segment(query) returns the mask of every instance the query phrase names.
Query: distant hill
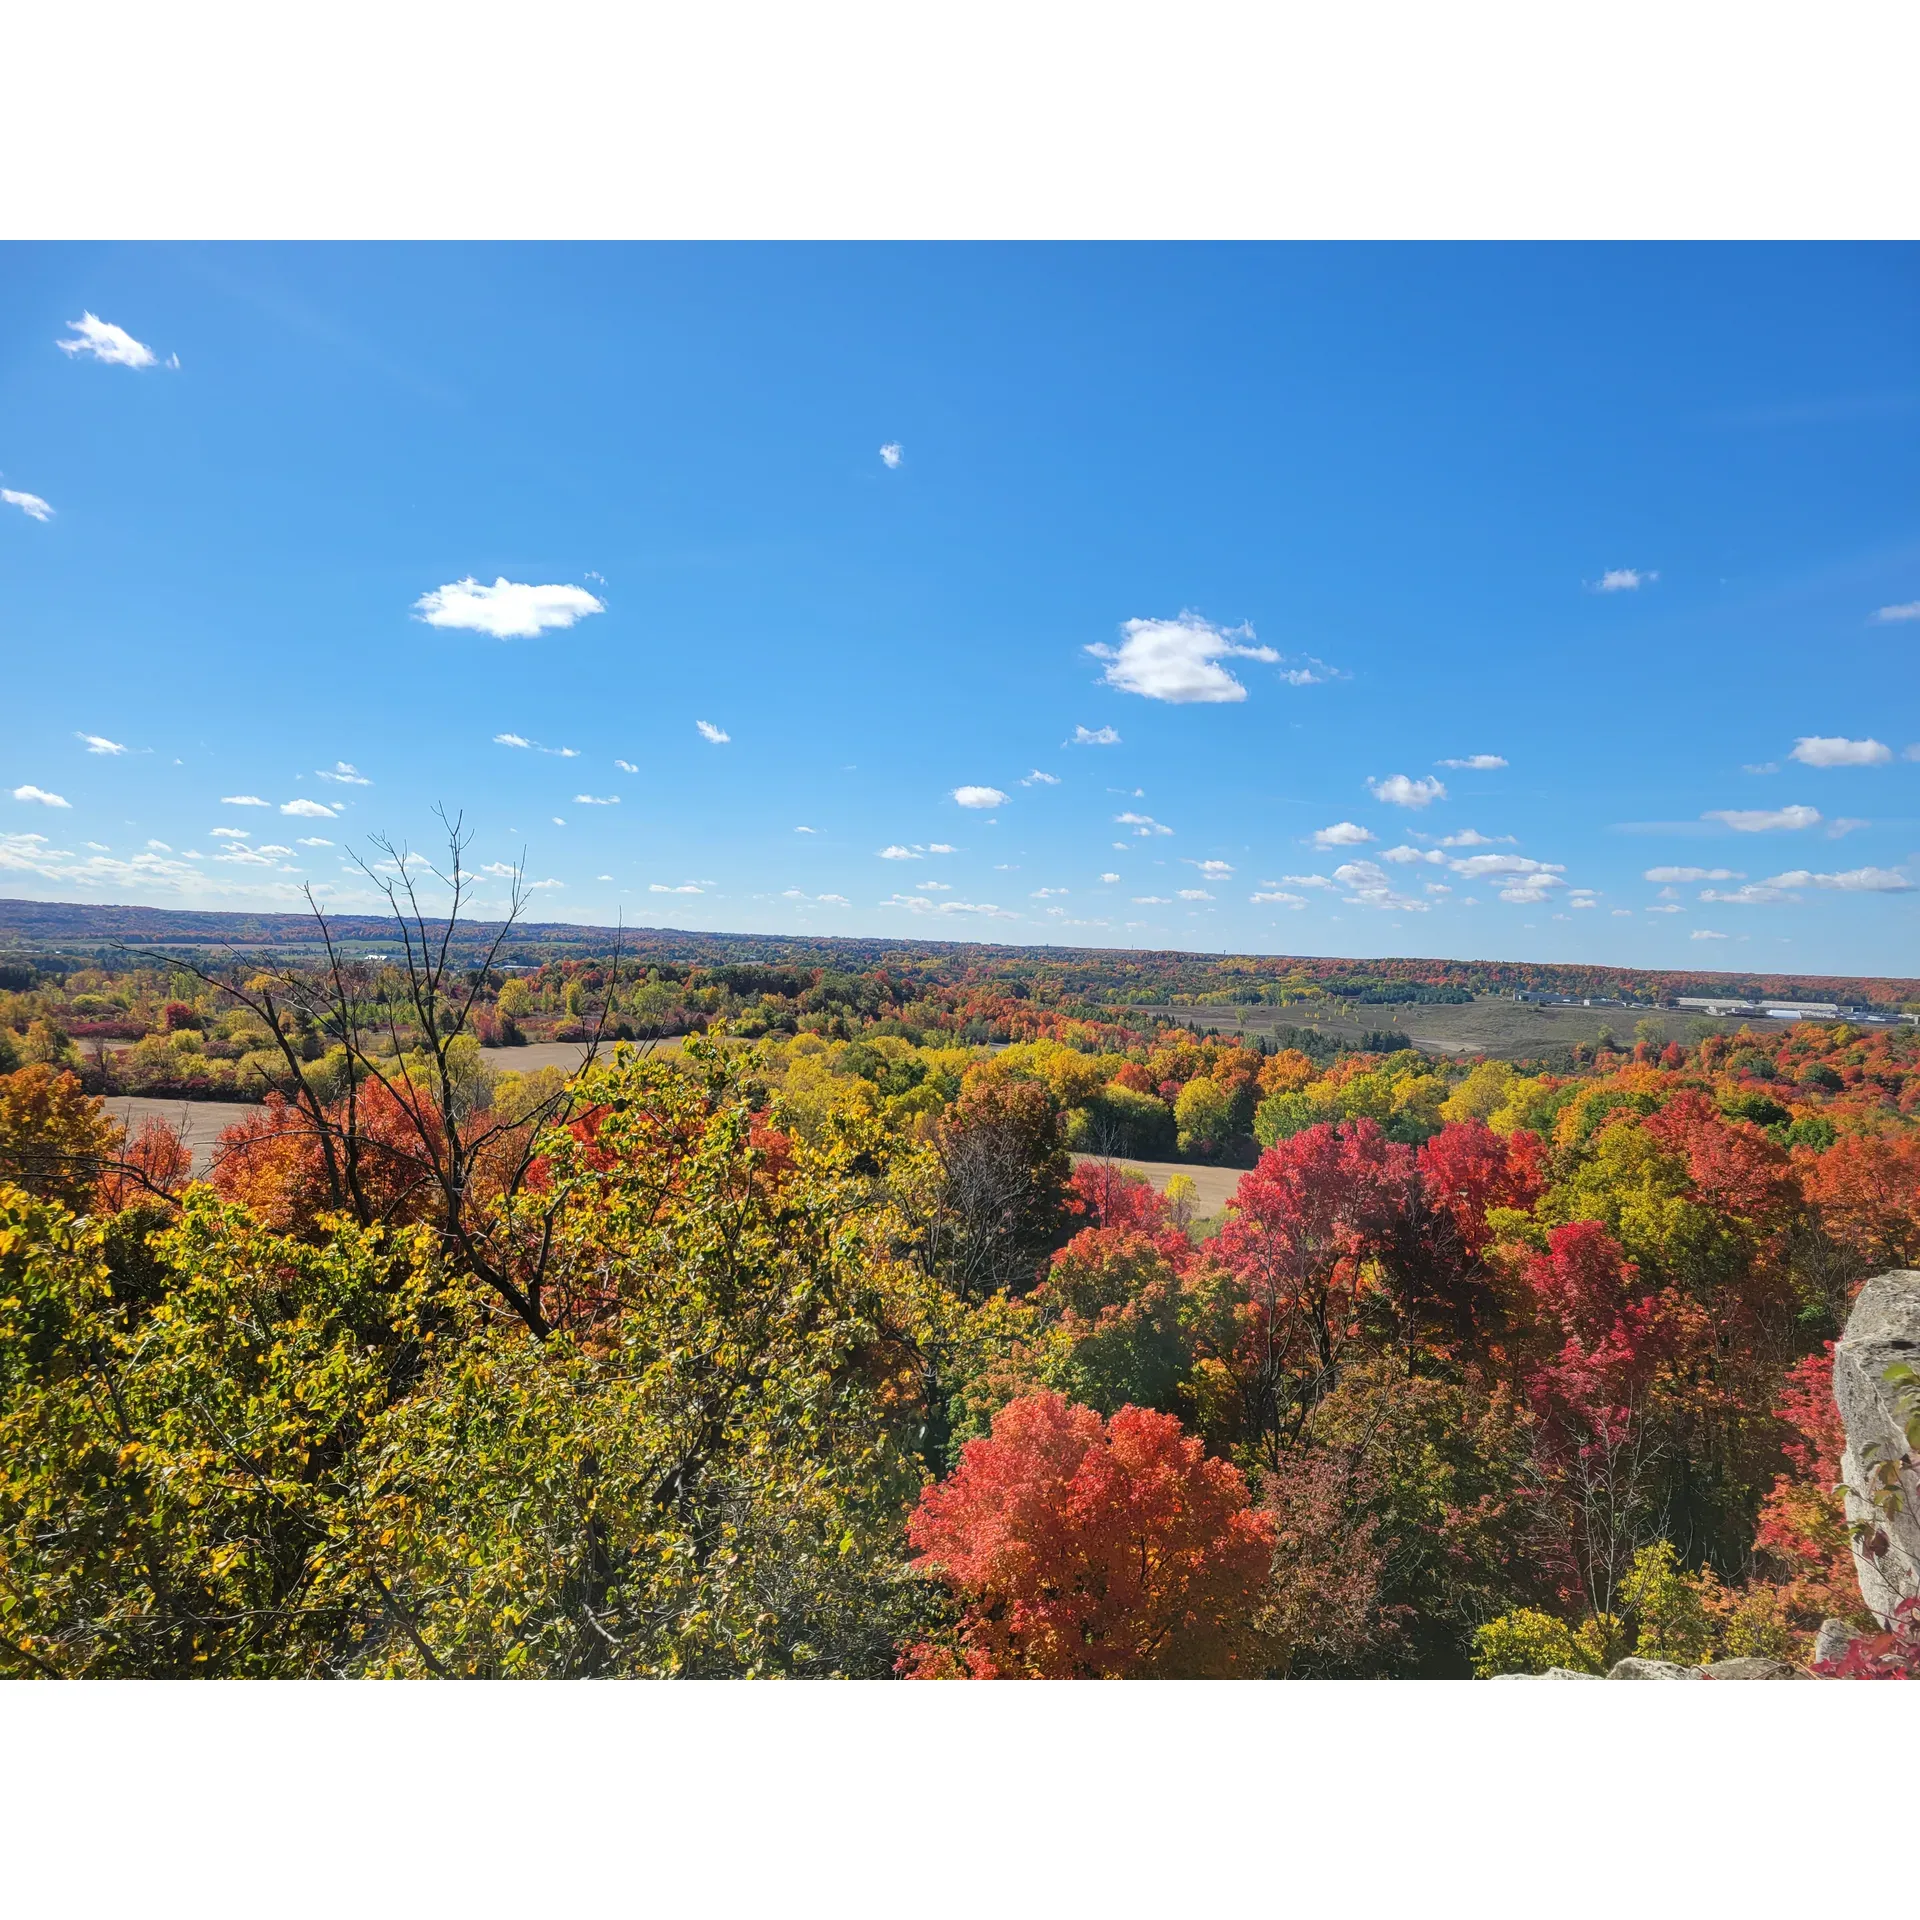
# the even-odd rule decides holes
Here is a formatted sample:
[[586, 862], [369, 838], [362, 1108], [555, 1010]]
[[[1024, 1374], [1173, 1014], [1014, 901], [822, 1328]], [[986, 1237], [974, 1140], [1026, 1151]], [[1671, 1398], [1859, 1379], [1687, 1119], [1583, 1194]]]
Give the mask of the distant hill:
[[[1466, 961], [1413, 957], [1363, 960], [1323, 956], [1196, 954], [1177, 950], [1085, 949], [894, 938], [735, 934], [524, 921], [513, 928], [499, 957], [519, 964], [609, 956], [617, 940], [623, 956], [644, 963], [714, 967], [755, 964], [858, 972], [876, 968], [929, 981], [999, 980], [1031, 987], [1042, 997], [1055, 994], [1113, 1003], [1151, 1004], [1175, 995], [1254, 1001], [1271, 985], [1292, 981], [1317, 984], [1355, 977], [1506, 993], [1521, 988], [1578, 995], [1654, 998], [1692, 992], [1889, 1004], [1920, 1000], [1920, 978], [1619, 968], [1579, 963]], [[0, 952], [114, 962], [126, 948], [178, 953], [309, 953], [319, 948], [315, 922], [308, 914], [226, 912], [0, 899]], [[399, 943], [391, 917], [338, 914], [326, 922], [332, 938], [355, 953], [397, 951]], [[464, 955], [491, 942], [498, 922], [464, 922], [459, 947]]]

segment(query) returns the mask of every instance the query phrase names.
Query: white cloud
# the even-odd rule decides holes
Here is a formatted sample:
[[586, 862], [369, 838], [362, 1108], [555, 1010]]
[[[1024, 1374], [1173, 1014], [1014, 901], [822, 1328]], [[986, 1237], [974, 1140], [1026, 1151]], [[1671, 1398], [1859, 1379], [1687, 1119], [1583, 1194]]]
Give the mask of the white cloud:
[[58, 809], [70, 809], [70, 803], [60, 795], [31, 784], [25, 784], [13, 789], [13, 797], [18, 801], [39, 804]]
[[880, 850], [878, 857], [889, 860], [905, 860], [919, 858], [920, 854], [905, 846], [894, 844]]
[[952, 890], [950, 884], [934, 880], [928, 880], [917, 884], [917, 890], [923, 891], [946, 892]]
[[1133, 619], [1122, 623], [1123, 642], [1118, 650], [1096, 642], [1085, 650], [1105, 662], [1104, 682], [1122, 691], [1174, 704], [1242, 702], [1248, 697], [1246, 687], [1217, 662], [1232, 656], [1277, 665], [1281, 656], [1271, 648], [1250, 644], [1254, 638], [1252, 627], [1218, 628], [1188, 610], [1174, 620]]
[[1132, 904], [1141, 905], [1159, 905], [1172, 903], [1167, 898], [1159, 896], [1140, 896], [1132, 898]]
[[235, 840], [246, 840], [250, 838], [250, 830], [222, 826], [210, 830], [211, 837]]
[[173, 851], [169, 844], [157, 839], [150, 839], [146, 844], [148, 849], [162, 853], [169, 853]]
[[306, 799], [297, 799], [282, 804], [279, 810], [282, 815], [310, 819], [331, 819], [337, 817], [333, 808], [318, 802]]
[[610, 806], [620, 804], [620, 796], [612, 796], [598, 797], [587, 794], [576, 794], [573, 798], [575, 803], [593, 806]]
[[557, 816], [551, 816], [552, 824], [562, 827], [566, 825], [564, 818]]
[[490, 588], [469, 577], [425, 593], [414, 604], [415, 617], [434, 627], [479, 632], [498, 639], [534, 637], [546, 629], [569, 629], [580, 619], [604, 611], [604, 603], [583, 588], [561, 584], [529, 585], [498, 577]]
[[1497, 770], [1506, 768], [1509, 763], [1503, 756], [1483, 753], [1459, 758], [1447, 758], [1435, 763], [1445, 768], [1456, 770]]
[[549, 878], [530, 883], [530, 890], [562, 889], [566, 884], [559, 879]]
[[1706, 888], [1699, 895], [1700, 900], [1707, 903], [1758, 906], [1779, 904], [1790, 897], [1783, 889], [1770, 883], [1751, 883], [1730, 891]]
[[687, 883], [676, 886], [670, 886], [659, 883], [651, 883], [648, 890], [653, 893], [683, 895], [699, 895], [704, 893], [704, 887], [694, 883]]
[[889, 470], [897, 469], [901, 465], [904, 455], [903, 445], [897, 442], [890, 442], [881, 446], [878, 451], [880, 459]]
[[1528, 857], [1509, 854], [1479, 854], [1447, 861], [1449, 869], [1469, 879], [1490, 875], [1506, 875], [1529, 876], [1529, 884], [1548, 885], [1561, 884], [1555, 877], [1565, 872], [1564, 865], [1539, 862]]
[[1441, 837], [1437, 844], [1446, 848], [1489, 846], [1499, 844], [1514, 844], [1514, 836], [1485, 836], [1472, 828], [1455, 834]]
[[1250, 896], [1251, 903], [1279, 905], [1294, 909], [1303, 909], [1309, 904], [1303, 896], [1280, 890], [1264, 890], [1256, 892]]
[[1611, 909], [1611, 917], [1625, 917], [1629, 918], [1633, 917], [1631, 909]]
[[1621, 568], [1607, 570], [1596, 584], [1593, 590], [1604, 593], [1636, 590], [1644, 584], [1651, 584], [1660, 578], [1658, 571]]
[[929, 853], [940, 855], [954, 854], [958, 850], [954, 845], [947, 843], [931, 843], [923, 850]]
[[933, 901], [916, 894], [896, 894], [879, 903], [882, 907], [898, 907], [919, 915], [978, 915], [982, 917], [1013, 920], [1020, 916], [991, 903], [973, 903], [961, 901]]
[[1887, 623], [1920, 620], [1920, 599], [1911, 602], [1885, 606], [1879, 608], [1873, 617], [1876, 622]]
[[1776, 810], [1716, 810], [1703, 814], [1701, 818], [1721, 822], [1738, 832], [1754, 832], [1778, 829], [1799, 830], [1818, 824], [1822, 817], [1816, 809], [1802, 805], [1792, 805]]
[[1037, 784], [1054, 785], [1062, 783], [1059, 777], [1035, 768], [1019, 782], [1025, 787]]
[[1043, 887], [1034, 891], [1029, 897], [1042, 899], [1065, 896], [1070, 890], [1063, 888], [1055, 888]]
[[45, 499], [32, 493], [8, 488], [0, 488], [0, 503], [18, 508], [30, 518], [43, 524], [53, 517], [55, 511]]
[[1369, 780], [1367, 784], [1374, 797], [1380, 802], [1420, 810], [1448, 796], [1443, 782], [1431, 777], [1412, 779], [1404, 774], [1394, 774], [1383, 780]]
[[1695, 929], [1689, 933], [1689, 938], [1696, 941], [1713, 940], [1726, 940], [1729, 936], [1722, 932], [1705, 929]]
[[305, 847], [331, 847], [335, 844], [329, 839], [319, 837], [303, 837], [299, 839], [298, 844]]
[[1174, 830], [1150, 816], [1129, 811], [1114, 817], [1115, 823], [1132, 826], [1137, 837], [1171, 836]]
[[1645, 909], [1648, 913], [1677, 914], [1685, 911], [1684, 907], [1677, 905], [1656, 905]]
[[530, 749], [533, 744], [530, 740], [515, 733], [508, 732], [496, 734], [493, 738], [494, 743], [520, 749]]
[[1177, 889], [1177, 897], [1184, 901], [1210, 901], [1215, 897], [1203, 889]]
[[113, 756], [122, 755], [129, 751], [128, 747], [102, 736], [78, 732], [75, 737], [85, 742], [89, 754]]
[[850, 906], [850, 901], [844, 896], [829, 893], [817, 896], [817, 903], [845, 907]]
[[1419, 862], [1431, 864], [1441, 864], [1446, 857], [1436, 849], [1421, 850], [1409, 845], [1401, 844], [1384, 851], [1380, 857], [1395, 864], [1403, 865]]
[[1232, 875], [1235, 869], [1231, 864], [1219, 859], [1211, 859], [1199, 860], [1188, 858], [1183, 863], [1196, 866], [1199, 871], [1210, 878], [1218, 879]]
[[513, 877], [519, 869], [509, 864], [502, 862], [492, 862], [481, 867], [480, 872], [493, 877], [504, 878]]
[[1333, 883], [1325, 877], [1317, 874], [1289, 874], [1281, 876], [1279, 882], [1267, 882], [1262, 884], [1273, 886], [1301, 886], [1315, 888], [1330, 889]]
[[1373, 862], [1361, 860], [1346, 863], [1335, 869], [1333, 879], [1349, 889], [1354, 903], [1381, 910], [1428, 911], [1427, 903], [1396, 893], [1383, 869]]
[[712, 744], [725, 744], [730, 742], [730, 734], [707, 720], [697, 720], [695, 724], [702, 737]]
[[639, 769], [637, 765], [621, 758], [615, 758], [614, 763], [618, 769], [631, 773], [637, 773]]
[[1827, 828], [1827, 837], [1831, 839], [1840, 838], [1851, 832], [1867, 827], [1872, 823], [1866, 819], [1841, 817], [1829, 822]]
[[247, 795], [223, 796], [220, 804], [239, 806], [266, 807], [271, 803], [257, 796]]
[[1324, 848], [1361, 844], [1374, 841], [1376, 836], [1364, 828], [1352, 822], [1341, 822], [1315, 831], [1311, 837], [1314, 844]]
[[88, 310], [79, 320], [66, 323], [75, 337], [55, 341], [61, 350], [73, 356], [86, 354], [104, 363], [139, 369], [155, 366], [158, 362], [153, 352], [121, 327], [104, 321]]
[[1744, 873], [1720, 867], [1710, 868], [1675, 866], [1661, 866], [1646, 870], [1643, 877], [1650, 882], [1669, 884], [1708, 881], [1740, 880], [1746, 877]]
[[1083, 725], [1077, 725], [1070, 741], [1062, 744], [1082, 746], [1108, 746], [1121, 744], [1121, 737], [1117, 730], [1108, 724], [1096, 729], [1089, 729]]
[[1821, 873], [1798, 869], [1774, 876], [1763, 884], [1770, 888], [1812, 887], [1825, 890], [1886, 893], [1913, 891], [1912, 883], [1895, 870], [1867, 866], [1858, 869], [1834, 873]]
[[1280, 677], [1289, 685], [1299, 687], [1323, 684], [1330, 680], [1351, 678], [1350, 675], [1313, 656], [1296, 656], [1306, 663], [1300, 666], [1283, 668]]
[[1859, 766], [1883, 764], [1892, 761], [1893, 755], [1890, 748], [1874, 739], [1854, 740], [1844, 737], [1805, 736], [1798, 739], [1789, 757], [1806, 765], [1815, 767]]
[[1121, 878], [1120, 874], [1108, 872], [1099, 876], [1101, 882], [1107, 884], [1117, 883]]
[[992, 809], [1006, 804], [1008, 796], [1000, 790], [989, 786], [963, 785], [953, 790], [951, 797], [960, 807], [976, 810]]
[[353, 764], [342, 761], [336, 762], [333, 770], [320, 770], [317, 775], [320, 779], [333, 783], [360, 786], [370, 786], [374, 784], [370, 779], [360, 774]]

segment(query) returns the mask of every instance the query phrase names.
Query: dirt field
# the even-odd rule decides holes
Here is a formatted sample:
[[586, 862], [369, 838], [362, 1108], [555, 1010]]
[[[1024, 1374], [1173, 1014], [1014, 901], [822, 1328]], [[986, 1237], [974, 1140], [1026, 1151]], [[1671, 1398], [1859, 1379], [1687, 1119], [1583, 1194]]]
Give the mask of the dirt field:
[[[1146, 1174], [1156, 1190], [1164, 1191], [1172, 1177], [1183, 1174], [1194, 1182], [1196, 1217], [1204, 1218], [1221, 1213], [1234, 1193], [1244, 1170], [1177, 1163], [1162, 1163], [1114, 1157], [1106, 1163]], [[1087, 1163], [1102, 1157], [1076, 1153], [1073, 1157], [1077, 1163]]]
[[130, 1126], [151, 1115], [157, 1115], [179, 1131], [192, 1156], [192, 1169], [196, 1175], [205, 1173], [212, 1160], [216, 1141], [223, 1130], [260, 1111], [257, 1104], [156, 1099], [136, 1096], [109, 1097], [105, 1104], [112, 1117]]
[[1357, 1043], [1366, 1030], [1405, 1032], [1417, 1048], [1436, 1053], [1482, 1053], [1505, 1058], [1526, 1058], [1596, 1038], [1604, 1026], [1620, 1042], [1631, 1042], [1637, 1024], [1646, 1019], [1658, 1024], [1663, 1039], [1684, 1038], [1707, 1027], [1732, 1034], [1748, 1023], [1776, 1028], [1780, 1023], [1731, 1019], [1707, 1021], [1692, 1013], [1627, 1007], [1546, 1007], [1498, 996], [1482, 996], [1469, 1003], [1450, 1005], [1409, 1004], [1333, 1010], [1306, 1005], [1283, 1007], [1144, 1007], [1132, 1010], [1226, 1033], [1271, 1033], [1277, 1026], [1294, 1025]]

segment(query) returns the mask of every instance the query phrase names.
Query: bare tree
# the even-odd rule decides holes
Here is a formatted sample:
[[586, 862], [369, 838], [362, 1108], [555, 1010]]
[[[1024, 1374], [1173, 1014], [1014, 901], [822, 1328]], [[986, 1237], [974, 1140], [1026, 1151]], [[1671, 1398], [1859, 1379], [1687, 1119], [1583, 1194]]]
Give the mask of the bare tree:
[[[243, 982], [238, 964], [225, 978], [187, 961], [138, 956], [184, 969], [259, 1020], [286, 1067], [286, 1095], [316, 1146], [332, 1204], [368, 1226], [422, 1200], [451, 1257], [492, 1289], [538, 1338], [552, 1331], [546, 1292], [552, 1221], [540, 1221], [532, 1238], [503, 1242], [475, 1197], [476, 1176], [486, 1167], [489, 1188], [511, 1201], [524, 1195], [540, 1126], [569, 1118], [579, 1097], [573, 1082], [510, 1118], [474, 1125], [457, 1046], [472, 1035], [476, 1001], [526, 904], [523, 860], [511, 876], [509, 908], [477, 953], [463, 956], [457, 943], [461, 919], [475, 886], [463, 859], [472, 833], [441, 809], [447, 856], [444, 870], [385, 835], [372, 836], [376, 863], [354, 853], [355, 863], [388, 903], [402, 948], [399, 996], [377, 994], [371, 968], [343, 953], [311, 886], [304, 890], [325, 958], [317, 969], [259, 967]], [[324, 1093], [302, 1069], [300, 1027], [316, 1029], [341, 1049], [340, 1085]], [[399, 1133], [370, 1134], [366, 1107], [374, 1088], [400, 1118]], [[581, 1069], [597, 1059], [613, 1000], [603, 994]], [[447, 893], [444, 911], [427, 909], [416, 873], [430, 875]], [[371, 1172], [377, 1158], [385, 1199], [376, 1198]], [[611, 971], [618, 978], [618, 934]]]

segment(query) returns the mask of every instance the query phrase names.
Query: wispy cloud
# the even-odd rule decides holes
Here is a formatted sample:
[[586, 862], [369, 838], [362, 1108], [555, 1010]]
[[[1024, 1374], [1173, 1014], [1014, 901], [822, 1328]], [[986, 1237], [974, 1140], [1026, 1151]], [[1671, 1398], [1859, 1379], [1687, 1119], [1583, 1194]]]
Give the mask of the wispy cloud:
[[71, 356], [86, 355], [104, 363], [138, 369], [151, 368], [159, 363], [152, 350], [119, 326], [102, 320], [87, 310], [79, 320], [66, 323], [73, 337], [55, 341], [61, 350]]
[[1858, 869], [1831, 873], [1822, 873], [1796, 869], [1772, 877], [1763, 884], [1770, 888], [1811, 888], [1849, 892], [1902, 893], [1914, 890], [1913, 883], [1896, 870], [1866, 866]]
[[904, 457], [904, 449], [900, 442], [890, 442], [881, 446], [878, 451], [880, 459], [889, 470], [899, 469]]
[[1114, 816], [1115, 823], [1132, 827], [1137, 837], [1171, 836], [1174, 830], [1150, 816], [1130, 811]]
[[1798, 739], [1789, 757], [1808, 766], [1821, 768], [1888, 764], [1894, 757], [1890, 747], [1872, 738], [1856, 740], [1844, 737], [1805, 736]]
[[1232, 875], [1235, 871], [1233, 865], [1221, 859], [1195, 859], [1188, 857], [1182, 863], [1193, 865], [1204, 875], [1210, 879], [1221, 879]]
[[1546, 876], [1557, 876], [1565, 872], [1564, 865], [1541, 862], [1528, 857], [1509, 854], [1479, 854], [1447, 861], [1449, 869], [1459, 875], [1471, 879], [1492, 875], [1523, 875], [1540, 884], [1559, 884]]
[[991, 786], [973, 785], [963, 785], [953, 789], [951, 797], [959, 807], [974, 810], [986, 810], [996, 808], [1006, 804], [1008, 796], [1002, 791]]
[[879, 903], [882, 907], [897, 907], [918, 915], [956, 916], [971, 915], [987, 918], [1014, 920], [1020, 916], [992, 903], [976, 903], [961, 901], [934, 901], [918, 894], [896, 894]]
[[1704, 888], [1698, 897], [1704, 903], [1748, 906], [1761, 906], [1779, 904], [1792, 897], [1784, 889], [1769, 883], [1750, 883], [1730, 891], [1712, 888]]
[[1593, 592], [1608, 593], [1638, 590], [1641, 586], [1655, 583], [1661, 577], [1657, 571], [1620, 568], [1607, 570], [1593, 586]]
[[370, 786], [374, 784], [369, 778], [359, 773], [353, 765], [342, 760], [336, 762], [333, 770], [319, 770], [317, 777], [330, 783], [358, 786]]
[[251, 836], [250, 830], [224, 826], [220, 826], [210, 830], [210, 837], [233, 840], [248, 840]]
[[[298, 844], [304, 847], [315, 848], [331, 848], [334, 844], [331, 840], [320, 837], [303, 837], [298, 840]], [[510, 867], [506, 872], [511, 872]]]
[[1247, 688], [1219, 663], [1223, 658], [1244, 658], [1277, 665], [1281, 656], [1272, 648], [1256, 645], [1250, 623], [1231, 628], [1216, 627], [1189, 610], [1173, 620], [1134, 619], [1121, 623], [1122, 643], [1117, 649], [1097, 642], [1085, 650], [1106, 663], [1103, 680], [1115, 689], [1172, 704], [1241, 702], [1247, 698]]
[[1118, 883], [1121, 877], [1118, 873], [1105, 872], [1098, 877], [1103, 884]]
[[1356, 904], [1382, 911], [1427, 911], [1429, 903], [1397, 893], [1386, 874], [1375, 862], [1360, 860], [1346, 863], [1335, 869], [1333, 879], [1347, 889], [1347, 897]]
[[33, 493], [9, 488], [0, 487], [0, 503], [15, 507], [37, 522], [45, 523], [53, 517], [55, 511], [45, 499]]
[[1443, 783], [1431, 776], [1414, 779], [1402, 773], [1397, 773], [1380, 780], [1369, 779], [1367, 784], [1376, 801], [1421, 811], [1436, 801], [1447, 798], [1447, 791]]
[[552, 757], [575, 758], [580, 757], [580, 750], [568, 747], [550, 748], [536, 741], [512, 732], [503, 732], [493, 736], [493, 743], [517, 749], [535, 751]]
[[1062, 745], [1089, 746], [1110, 746], [1121, 744], [1121, 734], [1110, 725], [1091, 730], [1083, 725], [1076, 725], [1073, 737]]
[[614, 763], [617, 768], [628, 773], [638, 773], [639, 769], [637, 765], [621, 758], [615, 758]]
[[1920, 599], [1915, 601], [1884, 606], [1878, 609], [1872, 618], [1879, 623], [1889, 623], [1920, 620]]
[[24, 784], [12, 790], [12, 796], [16, 801], [38, 804], [57, 809], [70, 809], [70, 803], [60, 795], [31, 784]]
[[125, 744], [117, 743], [106, 737], [78, 731], [75, 736], [85, 744], [88, 752], [95, 755], [116, 756], [127, 753], [129, 749]]
[[1701, 815], [1703, 819], [1717, 821], [1738, 832], [1757, 832], [1775, 830], [1800, 830], [1819, 824], [1822, 818], [1817, 809], [1802, 805], [1793, 805], [1778, 809], [1728, 809], [1711, 811]]
[[1722, 867], [1708, 868], [1693, 866], [1657, 866], [1645, 871], [1643, 877], [1649, 882], [1669, 884], [1708, 881], [1742, 880], [1746, 877], [1744, 873]]
[[1505, 769], [1509, 764], [1505, 758], [1496, 754], [1482, 753], [1463, 757], [1442, 759], [1435, 764], [1448, 769], [1481, 771]]
[[716, 725], [706, 720], [697, 720], [695, 724], [698, 731], [705, 740], [714, 745], [730, 743], [730, 734]]
[[1499, 844], [1514, 844], [1514, 836], [1486, 836], [1470, 828], [1461, 832], [1441, 837], [1437, 843], [1440, 847], [1449, 848], [1489, 846]]
[[701, 895], [706, 891], [701, 885], [692, 882], [674, 886], [658, 883], [650, 883], [649, 890], [652, 894]]
[[1376, 836], [1365, 828], [1349, 821], [1343, 821], [1315, 831], [1311, 837], [1313, 844], [1323, 848], [1357, 845], [1374, 841]]
[[600, 797], [582, 793], [573, 796], [574, 803], [592, 806], [614, 806], [621, 804], [621, 797], [617, 795]]
[[533, 744], [528, 738], [509, 731], [493, 735], [493, 743], [519, 749], [531, 749]]
[[1171, 904], [1170, 899], [1160, 896], [1137, 896], [1132, 899], [1132, 904], [1141, 905], [1158, 905]]
[[1061, 784], [1060, 777], [1035, 768], [1026, 776], [1021, 779], [1020, 784], [1024, 786]]
[[957, 849], [954, 845], [947, 843], [930, 843], [923, 851], [937, 855], [947, 855], [955, 853]]
[[813, 835], [817, 834], [818, 830], [808, 825], [798, 825], [792, 831], [802, 834]]
[[920, 853], [904, 845], [892, 844], [880, 850], [877, 857], [888, 860], [909, 860], [922, 857]]
[[[1043, 887], [1033, 891], [1029, 897], [1039, 899], [1047, 899], [1068, 895], [1069, 889], [1054, 887]], [[932, 883], [921, 883], [925, 886]]]
[[1430, 864], [1442, 864], [1446, 856], [1437, 849], [1422, 850], [1406, 844], [1402, 844], [1385, 850], [1380, 857], [1395, 864], [1404, 865], [1419, 862]]
[[244, 795], [225, 796], [221, 798], [221, 804], [231, 806], [266, 807], [271, 804], [260, 796]]
[[1333, 883], [1325, 876], [1314, 874], [1286, 874], [1277, 881], [1263, 882], [1266, 887], [1304, 887], [1320, 889], [1330, 889]]
[[1215, 898], [1211, 893], [1203, 889], [1177, 889], [1177, 898], [1183, 901], [1210, 901]]
[[1695, 929], [1690, 932], [1689, 939], [1696, 941], [1718, 941], [1725, 940], [1730, 937], [1724, 932], [1706, 929]]
[[583, 618], [604, 611], [604, 603], [584, 588], [562, 584], [536, 585], [512, 582], [500, 576], [490, 588], [471, 577], [428, 591], [414, 603], [415, 618], [438, 628], [474, 631], [500, 639], [534, 637], [546, 630], [570, 628]]
[[1305, 908], [1309, 903], [1303, 896], [1282, 890], [1262, 890], [1251, 894], [1250, 899], [1251, 904], [1277, 905], [1297, 910]]
[[319, 802], [302, 798], [283, 803], [279, 809], [281, 815], [311, 819], [331, 819], [337, 817], [335, 809]]

